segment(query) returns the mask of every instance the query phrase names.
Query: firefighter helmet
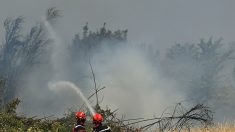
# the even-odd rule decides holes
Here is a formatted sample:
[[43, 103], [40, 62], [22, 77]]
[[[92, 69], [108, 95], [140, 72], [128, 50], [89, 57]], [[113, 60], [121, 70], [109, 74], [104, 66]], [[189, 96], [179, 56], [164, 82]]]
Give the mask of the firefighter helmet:
[[103, 118], [101, 114], [96, 113], [93, 117], [93, 121], [95, 124], [95, 122], [99, 123], [103, 122]]
[[78, 111], [80, 112], [76, 112], [75, 115], [77, 119], [81, 119], [85, 120], [86, 118], [86, 116], [84, 112]]

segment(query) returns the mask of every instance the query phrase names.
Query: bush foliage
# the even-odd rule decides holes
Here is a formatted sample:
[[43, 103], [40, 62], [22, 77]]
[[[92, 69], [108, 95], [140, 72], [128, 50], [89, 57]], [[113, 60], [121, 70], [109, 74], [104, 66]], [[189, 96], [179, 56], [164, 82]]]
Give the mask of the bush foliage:
[[[32, 117], [21, 116], [16, 114], [16, 110], [17, 106], [20, 102], [20, 100], [18, 99], [14, 99], [3, 107], [0, 112], [0, 132], [51, 132], [66, 132], [71, 131], [74, 126], [76, 122], [74, 114], [74, 112], [70, 111], [65, 117], [53, 119], [49, 119], [49, 117], [42, 118]], [[114, 121], [115, 120], [115, 116], [113, 112], [112, 113], [110, 109], [103, 110], [100, 106], [95, 106], [96, 110], [100, 112], [104, 117], [107, 123], [107, 124], [111, 126], [113, 131], [121, 131], [120, 122]], [[86, 123], [87, 131], [92, 131], [92, 127], [93, 127], [91, 120], [88, 119]]]

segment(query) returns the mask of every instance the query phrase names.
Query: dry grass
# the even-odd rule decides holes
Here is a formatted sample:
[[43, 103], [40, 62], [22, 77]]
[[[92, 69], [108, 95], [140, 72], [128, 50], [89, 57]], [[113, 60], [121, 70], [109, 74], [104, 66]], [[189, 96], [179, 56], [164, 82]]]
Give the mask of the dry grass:
[[[224, 127], [218, 128], [220, 127], [216, 128], [204, 128], [190, 129], [190, 131], [188, 130], [184, 130], [180, 131], [181, 132], [235, 132], [235, 128], [228, 128]], [[179, 131], [171, 131], [174, 132], [179, 132]]]
[[[193, 128], [189, 130], [185, 129], [180, 131], [181, 132], [235, 132], [235, 125], [233, 124], [234, 125], [229, 124], [225, 123], [227, 124], [219, 124], [215, 126], [207, 128]], [[170, 131], [173, 132], [180, 132], [177, 130], [172, 130], [174, 131]]]

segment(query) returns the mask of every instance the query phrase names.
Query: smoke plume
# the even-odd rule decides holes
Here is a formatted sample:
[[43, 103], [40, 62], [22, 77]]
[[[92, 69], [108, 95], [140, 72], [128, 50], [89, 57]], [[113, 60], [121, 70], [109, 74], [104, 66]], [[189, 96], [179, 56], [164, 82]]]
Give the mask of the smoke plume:
[[[118, 109], [118, 113], [129, 118], [138, 117], [145, 117], [160, 116], [165, 109], [178, 103], [184, 101], [188, 102], [185, 104], [193, 104], [201, 101], [199, 96], [196, 95], [204, 95], [203, 91], [191, 92], [196, 90], [194, 89], [190, 89], [191, 79], [196, 79], [200, 77], [202, 71], [198, 65], [194, 65], [194, 62], [188, 64], [179, 61], [170, 66], [176, 73], [172, 76], [170, 78], [167, 72], [171, 71], [164, 71], [168, 67], [161, 63], [164, 63], [164, 58], [153, 56], [150, 57], [150, 53], [145, 51], [141, 46], [133, 45], [126, 42], [117, 46], [112, 46], [110, 41], [102, 42], [105, 44], [101, 46], [98, 51], [93, 52], [89, 57], [89, 61], [93, 69], [98, 89], [104, 86], [107, 87], [100, 92], [99, 93], [99, 103], [104, 108], [107, 106], [113, 110]], [[46, 58], [50, 58], [48, 63], [34, 66], [33, 69], [24, 76], [25, 79], [24, 88], [18, 91], [18, 95], [23, 101], [19, 110], [20, 113], [24, 113], [31, 116], [35, 115], [40, 117], [52, 115], [58, 117], [63, 116], [69, 108], [76, 110], [85, 102], [79, 97], [79, 95], [70, 88], [66, 89], [55, 90], [57, 87], [52, 90], [48, 88], [48, 83], [56, 81], [69, 81], [79, 86], [85, 97], [86, 97], [95, 92], [93, 78], [88, 61], [84, 57], [83, 60], [78, 60], [82, 57], [72, 56], [67, 45], [63, 42], [61, 37], [56, 33], [55, 28], [46, 20], [42, 20], [47, 30], [48, 34], [52, 40], [51, 46], [51, 50], [48, 50], [50, 56], [45, 56]], [[218, 103], [217, 101], [212, 102], [212, 108], [217, 108], [214, 106], [224, 106], [224, 109], [218, 111], [218, 113], [223, 113], [220, 111], [227, 110], [229, 114], [231, 112], [229, 108], [234, 108], [232, 101], [233, 98], [230, 93], [229, 96], [225, 95], [221, 95], [222, 98], [227, 97], [227, 101]], [[90, 101], [90, 105], [95, 105], [96, 99], [92, 98]], [[194, 101], [189, 101], [191, 95], [195, 95], [196, 99], [193, 97]], [[211, 91], [206, 89], [207, 92], [212, 93], [217, 90]], [[228, 91], [234, 92], [231, 87]], [[221, 120], [224, 116], [218, 116]], [[184, 77], [180, 77], [181, 74], [185, 75]], [[66, 87], [70, 85], [63, 85]]]

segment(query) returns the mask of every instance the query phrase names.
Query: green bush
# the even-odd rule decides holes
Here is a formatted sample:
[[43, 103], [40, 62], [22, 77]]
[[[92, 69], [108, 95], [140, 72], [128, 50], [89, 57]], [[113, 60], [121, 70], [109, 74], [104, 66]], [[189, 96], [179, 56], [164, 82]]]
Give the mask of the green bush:
[[[1, 109], [0, 114], [0, 132], [51, 132], [66, 132], [71, 131], [74, 126], [76, 122], [74, 115], [74, 112], [70, 111], [65, 117], [57, 119], [49, 119], [45, 118], [43, 119], [39, 119], [34, 117], [28, 118], [30, 117], [21, 116], [17, 115], [16, 112], [17, 105], [21, 102], [20, 101], [19, 99], [15, 99], [10, 102], [4, 106], [5, 107]], [[111, 126], [112, 130], [115, 132], [120, 132], [121, 130], [121, 123], [114, 119], [116, 115], [109, 109], [107, 107], [106, 110], [101, 109], [100, 105], [95, 107], [95, 108], [97, 112], [101, 113], [103, 116], [108, 125]], [[88, 119], [86, 122], [86, 127], [87, 131], [92, 131], [92, 127], [93, 127], [92, 121]]]

